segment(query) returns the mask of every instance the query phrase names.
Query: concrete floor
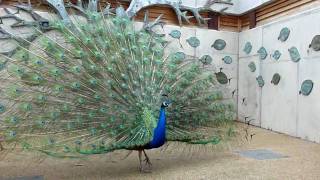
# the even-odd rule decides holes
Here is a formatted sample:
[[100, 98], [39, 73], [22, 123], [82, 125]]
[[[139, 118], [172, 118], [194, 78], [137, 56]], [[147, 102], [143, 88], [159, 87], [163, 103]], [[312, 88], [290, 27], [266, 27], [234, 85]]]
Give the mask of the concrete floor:
[[[252, 127], [251, 131], [256, 134], [251, 141], [241, 146], [231, 150], [224, 150], [219, 152], [210, 148], [203, 150], [193, 147], [191, 152], [189, 147], [179, 144], [171, 145], [166, 151], [162, 152], [158, 150], [149, 151], [148, 153], [153, 163], [153, 169], [152, 173], [140, 173], [138, 170], [138, 162], [137, 153], [133, 152], [128, 158], [121, 160], [127, 153], [119, 151], [106, 155], [96, 155], [84, 160], [79, 160], [47, 158], [43, 160], [34, 154], [9, 155], [0, 161], [0, 179], [5, 179], [10, 177], [16, 179], [20, 176], [28, 176], [33, 180], [48, 179], [56, 180], [69, 179], [87, 179], [91, 180], [98, 179], [170, 179], [227, 179], [248, 180], [252, 179], [275, 180], [295, 179], [300, 180], [315, 180], [320, 179], [320, 145], [261, 129]], [[278, 159], [260, 160], [240, 156], [236, 151], [241, 150], [253, 150], [255, 149], [266, 149], [283, 155], [288, 157]], [[32, 178], [32, 176], [41, 176]]]

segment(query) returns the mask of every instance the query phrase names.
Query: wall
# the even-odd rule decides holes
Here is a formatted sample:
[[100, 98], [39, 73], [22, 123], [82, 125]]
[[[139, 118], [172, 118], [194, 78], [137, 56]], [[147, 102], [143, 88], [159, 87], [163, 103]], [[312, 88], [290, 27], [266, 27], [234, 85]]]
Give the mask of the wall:
[[[253, 124], [258, 126], [316, 142], [320, 142], [320, 114], [316, 112], [320, 109], [320, 95], [319, 90], [320, 78], [320, 53], [309, 49], [309, 45], [315, 35], [320, 34], [320, 22], [316, 20], [320, 19], [320, 7], [304, 12], [257, 28], [239, 33], [239, 110], [238, 112], [240, 120], [252, 120]], [[300, 86], [305, 79], [311, 79], [314, 83], [314, 87], [312, 93], [308, 96], [299, 95]], [[298, 63], [292, 62], [288, 50], [293, 46], [297, 47], [301, 56], [301, 60]], [[291, 31], [288, 41], [282, 42], [277, 39], [280, 31], [283, 27], [288, 27]], [[265, 60], [260, 60], [257, 51], [262, 46], [267, 49], [268, 55]], [[243, 51], [244, 46], [247, 41], [251, 42], [253, 47], [252, 52], [247, 56]], [[281, 79], [277, 86], [270, 83], [274, 73], [280, 73]], [[279, 50], [282, 54], [278, 61], [274, 60], [270, 55], [276, 50]], [[265, 84], [261, 89], [258, 85], [256, 79], [259, 74], [264, 78]], [[250, 72], [248, 64], [255, 61], [257, 68], [256, 72]], [[241, 101], [245, 98], [244, 103]]]

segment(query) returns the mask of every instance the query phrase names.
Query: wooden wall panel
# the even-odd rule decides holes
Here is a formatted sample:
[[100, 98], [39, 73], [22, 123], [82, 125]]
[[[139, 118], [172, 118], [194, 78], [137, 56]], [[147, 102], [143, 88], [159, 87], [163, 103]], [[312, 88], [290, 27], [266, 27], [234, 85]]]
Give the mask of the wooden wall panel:
[[[258, 25], [262, 25], [263, 24], [269, 20], [274, 18], [279, 17], [282, 15], [287, 15], [287, 12], [292, 11], [298, 10], [299, 8], [317, 1], [318, 0], [279, 0], [270, 4], [255, 10], [256, 16], [256, 20]], [[248, 28], [249, 24], [249, 20], [248, 13], [240, 17], [241, 24], [241, 28], [244, 29]]]

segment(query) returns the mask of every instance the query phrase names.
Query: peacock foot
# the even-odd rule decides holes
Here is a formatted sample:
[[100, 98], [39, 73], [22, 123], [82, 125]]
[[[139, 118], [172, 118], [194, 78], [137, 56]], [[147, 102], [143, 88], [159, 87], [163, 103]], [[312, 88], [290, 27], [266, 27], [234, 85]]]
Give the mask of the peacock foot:
[[152, 168], [152, 164], [149, 158], [147, 156], [145, 160], [144, 159], [145, 163], [145, 170], [150, 171], [151, 173]]
[[150, 162], [150, 164], [148, 163], [144, 163], [146, 164], [139, 167], [139, 171], [143, 173], [151, 173], [152, 171], [152, 166]]
[[[139, 153], [139, 158], [140, 164], [139, 168], [140, 172], [150, 173], [152, 169], [152, 164], [149, 158], [144, 150], [140, 150]], [[143, 151], [145, 158], [143, 161], [144, 162], [146, 163], [142, 163], [141, 159], [142, 153]]]

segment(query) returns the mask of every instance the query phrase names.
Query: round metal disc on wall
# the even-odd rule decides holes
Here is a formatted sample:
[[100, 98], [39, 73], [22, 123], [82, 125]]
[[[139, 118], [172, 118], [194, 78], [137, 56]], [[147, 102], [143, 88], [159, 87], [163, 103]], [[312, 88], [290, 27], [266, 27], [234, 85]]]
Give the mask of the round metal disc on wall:
[[263, 87], [265, 83], [263, 78], [260, 74], [256, 79], [257, 82], [259, 87]]
[[221, 39], [217, 39], [217, 41], [216, 39], [214, 43], [213, 43], [211, 47], [213, 47], [217, 50], [223, 50], [226, 46], [226, 42], [225, 41]]
[[279, 84], [281, 77], [278, 73], [275, 73], [273, 76], [272, 80], [271, 81], [272, 84], [277, 85]]
[[312, 41], [309, 47], [313, 49], [315, 51], [320, 51], [320, 35], [316, 35], [312, 40]]
[[312, 80], [306, 80], [302, 83], [301, 88], [299, 93], [306, 96], [310, 95], [311, 91], [312, 92], [314, 84]]
[[226, 74], [222, 72], [217, 72], [219, 73], [215, 73], [217, 80], [220, 84], [227, 84], [228, 82], [228, 78]]
[[209, 55], [205, 55], [201, 57], [200, 60], [201, 61], [203, 65], [207, 65], [211, 64], [213, 60], [211, 56]]
[[278, 37], [278, 41], [279, 40], [283, 42], [285, 42], [288, 38], [290, 34], [290, 29], [286, 27], [282, 29], [281, 29], [280, 33]]

